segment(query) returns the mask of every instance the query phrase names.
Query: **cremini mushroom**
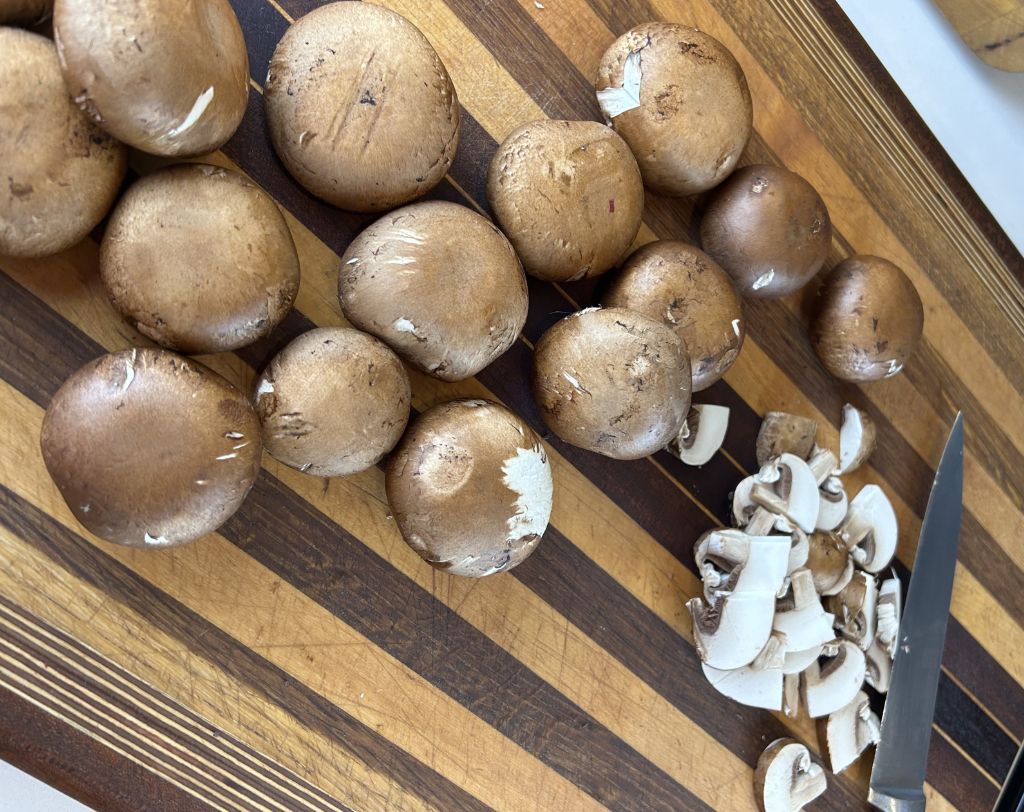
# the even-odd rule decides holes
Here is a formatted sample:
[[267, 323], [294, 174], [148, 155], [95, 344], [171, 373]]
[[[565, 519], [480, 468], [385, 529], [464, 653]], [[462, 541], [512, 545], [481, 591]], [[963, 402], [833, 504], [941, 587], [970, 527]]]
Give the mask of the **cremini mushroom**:
[[670, 23], [648, 22], [631, 29], [612, 43], [601, 60], [596, 83], [598, 101], [607, 122], [625, 139], [636, 156], [645, 184], [656, 193], [678, 197], [695, 194], [715, 186], [732, 172], [752, 132], [752, 109], [750, 95], [743, 72], [733, 55], [716, 39], [693, 28]]
[[407, 544], [434, 567], [454, 575], [482, 577], [509, 570], [531, 555], [547, 528], [552, 505], [553, 481], [547, 456], [539, 437], [520, 417], [499, 404], [484, 400], [468, 399], [448, 402], [432, 407], [415, 419], [388, 462], [385, 481], [387, 496], [399, 529]]
[[335, 2], [315, 8], [292, 24], [279, 42], [271, 60], [264, 90], [268, 126], [274, 149], [290, 173], [311, 193], [343, 209], [375, 213], [402, 205], [428, 192], [444, 178], [458, 145], [460, 108], [450, 76], [433, 47], [413, 24], [395, 12], [371, 3]]
[[876, 573], [885, 568], [895, 555], [898, 538], [897, 520], [892, 505], [879, 486], [870, 484], [864, 486], [851, 501], [847, 515], [838, 531], [857, 565], [870, 573]]
[[706, 597], [712, 602], [715, 593], [766, 592], [776, 593], [781, 585], [787, 569], [790, 546], [789, 539], [782, 536], [751, 536], [733, 528], [717, 528], [702, 535], [695, 545], [695, 559], [704, 584]]
[[887, 260], [871, 256], [852, 256], [837, 265], [825, 279], [818, 293], [815, 312], [810, 325], [810, 341], [823, 366], [835, 377], [845, 381], [860, 382], [879, 380], [899, 373], [915, 351], [923, 332], [924, 314], [922, 302], [913, 284], [903, 271]]
[[831, 224], [824, 202], [811, 185], [801, 177], [781, 167], [766, 165], [754, 165], [740, 168], [712, 195], [700, 224], [701, 245], [732, 277], [742, 296], [766, 298], [786, 296], [802, 288], [821, 268], [827, 257], [831, 242]]
[[729, 411], [727, 407], [708, 404], [693, 404], [684, 423], [677, 436], [668, 447], [670, 452], [688, 465], [701, 466], [708, 462], [722, 446], [728, 426]]
[[809, 550], [806, 565], [813, 575], [815, 589], [819, 594], [827, 596], [837, 594], [849, 583], [855, 570], [854, 562], [843, 539], [835, 532], [818, 531], [808, 535]]
[[33, 25], [43, 22], [52, 14], [54, 0], [0, 0], [0, 25], [20, 24], [25, 25]]
[[106, 3], [93, 0], [58, 0], [54, 10], [54, 37], [67, 87], [73, 99], [91, 119], [121, 141], [143, 151], [166, 156], [193, 156], [214, 151], [230, 138], [243, 118], [249, 95], [249, 71], [247, 51], [240, 25], [228, 0], [134, 0], [130, 3]]
[[409, 380], [400, 359], [381, 341], [352, 328], [331, 327], [314, 329], [297, 337], [275, 356], [257, 380], [253, 400], [262, 425], [263, 446], [276, 459], [311, 475], [325, 477], [349, 475], [374, 466], [397, 444], [409, 419], [411, 394]]
[[808, 748], [792, 739], [783, 738], [772, 742], [760, 756], [754, 776], [755, 799], [761, 812], [798, 812], [824, 793], [827, 788], [827, 780], [821, 766], [813, 762]]
[[730, 670], [750, 664], [762, 650], [771, 633], [775, 594], [766, 590], [753, 592], [716, 593], [712, 602], [707, 605], [701, 597], [696, 597], [687, 602], [686, 607], [691, 614], [696, 648], [702, 661], [711, 667], [721, 670]]
[[782, 710], [783, 683], [784, 679], [781, 670], [770, 668], [759, 669], [749, 665], [729, 670], [717, 669], [703, 663], [702, 668], [708, 683], [719, 693], [747, 706], [776, 711]]
[[499, 147], [492, 160], [487, 178], [487, 197], [499, 225], [514, 246], [528, 275], [551, 281], [575, 281], [605, 273], [623, 257], [636, 236], [642, 220], [644, 202], [643, 185], [638, 166], [627, 144], [612, 129], [593, 121], [555, 121], [546, 119], [525, 124], [513, 131]]
[[126, 150], [92, 122], [69, 100], [53, 43], [42, 36], [12, 28], [0, 28], [0, 110], [4, 111], [0, 133], [0, 162], [4, 179], [0, 189], [0, 254], [28, 257], [46, 256], [64, 250], [84, 238], [104, 217], [114, 200], [126, 170]]
[[846, 403], [843, 408], [843, 413], [839, 439], [840, 449], [838, 474], [842, 475], [852, 472], [862, 465], [870, 456], [876, 446], [876, 428], [873, 419], [864, 411]]
[[844, 707], [854, 700], [865, 680], [866, 666], [864, 653], [856, 644], [848, 640], [842, 640], [839, 645], [838, 653], [822, 666], [815, 662], [803, 672], [803, 701], [811, 719], [831, 715]]
[[300, 284], [299, 259], [288, 227], [274, 200], [242, 173], [198, 163], [172, 166], [143, 177], [129, 188], [113, 211], [103, 237], [100, 252], [100, 274], [114, 307], [140, 332], [165, 347], [191, 354], [232, 351], [268, 335], [290, 311]]
[[783, 412], [773, 411], [766, 414], [761, 424], [756, 442], [756, 456], [758, 465], [763, 466], [770, 460], [784, 453], [790, 453], [802, 459], [808, 459], [814, 447], [818, 423], [812, 419]]
[[426, 373], [443, 380], [456, 381], [472, 377], [511, 347], [525, 324], [528, 304], [526, 279], [511, 244], [490, 221], [466, 207], [443, 201], [426, 201], [394, 210], [370, 225], [351, 242], [341, 260], [339, 294], [342, 310], [353, 325], [380, 338], [407, 362]]
[[604, 306], [623, 307], [640, 312], [671, 327], [685, 343], [691, 360], [693, 392], [704, 390], [722, 377], [738, 357], [746, 333], [741, 301], [729, 276], [709, 257], [697, 248], [681, 241], [663, 240], [646, 244], [630, 255], [613, 278], [601, 301]]
[[866, 572], [858, 571], [854, 575], [849, 584], [837, 594], [825, 599], [825, 608], [835, 616], [835, 627], [842, 636], [856, 643], [865, 652], [875, 641], [877, 592], [877, 586], [874, 576]]
[[545, 332], [536, 345], [533, 391], [545, 423], [565, 442], [617, 459], [637, 459], [658, 451], [676, 439], [689, 411], [691, 377], [685, 348], [676, 333], [661, 323], [639, 313], [619, 308], [588, 308], [564, 318]]
[[841, 773], [855, 761], [868, 747], [878, 743], [880, 739], [880, 724], [878, 718], [871, 710], [868, 696], [859, 690], [848, 703], [830, 714], [827, 720], [823, 719], [819, 721], [818, 728], [819, 739], [822, 750], [827, 752], [831, 771], [835, 774]]
[[774, 631], [785, 636], [788, 651], [800, 652], [822, 646], [836, 637], [832, 627], [834, 617], [825, 611], [814, 588], [813, 577], [808, 569], [799, 569], [792, 574], [790, 593], [778, 601], [775, 610], [772, 627]]
[[785, 453], [774, 460], [768, 462], [755, 477], [750, 492], [750, 497], [753, 502], [779, 515], [784, 516], [805, 532], [814, 532], [819, 506], [819, 494], [816, 480], [806, 462], [793, 454]]
[[214, 531], [240, 507], [260, 470], [261, 446], [259, 422], [245, 395], [207, 367], [166, 350], [134, 348], [103, 356], [79, 369], [57, 390], [44, 416], [41, 438], [42, 454], [46, 467], [74, 515], [89, 531], [106, 540], [135, 547], [169, 547], [193, 541]]

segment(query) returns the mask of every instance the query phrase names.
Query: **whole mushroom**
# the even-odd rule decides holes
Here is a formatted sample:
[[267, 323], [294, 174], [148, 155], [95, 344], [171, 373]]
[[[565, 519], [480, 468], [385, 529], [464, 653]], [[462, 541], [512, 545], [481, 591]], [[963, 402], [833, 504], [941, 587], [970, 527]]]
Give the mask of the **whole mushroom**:
[[859, 382], [879, 380], [899, 373], [915, 351], [923, 333], [924, 315], [922, 302], [911, 280], [894, 264], [879, 257], [860, 255], [848, 258], [835, 267], [827, 277], [818, 293], [816, 309], [810, 328], [810, 341], [821, 362], [832, 375], [844, 381]]
[[666, 240], [648, 243], [630, 255], [616, 274], [602, 300], [603, 306], [627, 308], [661, 321], [674, 330], [684, 342], [690, 357], [693, 392], [704, 390], [721, 378], [738, 357], [745, 335], [745, 326], [740, 299], [730, 278], [712, 259], [698, 249], [681, 241]]
[[646, 186], [657, 193], [677, 197], [695, 194], [717, 185], [732, 172], [752, 132], [752, 105], [744, 73], [733, 56], [718, 40], [693, 28], [666, 22], [651, 22], [635, 27], [618, 38], [605, 53], [600, 64], [596, 85], [598, 102], [607, 121], [629, 145], [637, 159]]
[[430, 565], [454, 575], [482, 577], [505, 571], [518, 565], [533, 552], [546, 530], [552, 505], [553, 483], [549, 462], [540, 439], [525, 421], [501, 405], [483, 400], [458, 400], [434, 406], [415, 419], [388, 463], [386, 474], [387, 496], [403, 539]]
[[487, 176], [487, 196], [498, 222], [516, 250], [528, 274], [551, 281], [573, 281], [606, 273], [625, 254], [640, 228], [644, 204], [643, 185], [635, 159], [626, 143], [613, 131], [597, 122], [538, 120], [515, 129], [496, 151]]
[[37, 258], [59, 252], [83, 239], [105, 216], [113, 202], [126, 171], [126, 149], [91, 122], [69, 99], [53, 43], [42, 36], [12, 28], [0, 28], [0, 110], [4, 110], [0, 130], [0, 163], [5, 180], [0, 187], [0, 254]]

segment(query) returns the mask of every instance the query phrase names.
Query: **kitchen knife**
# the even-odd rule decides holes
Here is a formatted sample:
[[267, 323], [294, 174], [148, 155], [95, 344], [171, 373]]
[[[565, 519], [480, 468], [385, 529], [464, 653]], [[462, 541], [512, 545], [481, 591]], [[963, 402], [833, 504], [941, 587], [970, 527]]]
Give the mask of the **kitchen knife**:
[[937, 470], [923, 521], [906, 603], [900, 622], [897, 647], [871, 776], [868, 800], [875, 808], [889, 812], [909, 812], [925, 809], [924, 786], [933, 717], [956, 562], [962, 507], [963, 475], [963, 415], [958, 413]]

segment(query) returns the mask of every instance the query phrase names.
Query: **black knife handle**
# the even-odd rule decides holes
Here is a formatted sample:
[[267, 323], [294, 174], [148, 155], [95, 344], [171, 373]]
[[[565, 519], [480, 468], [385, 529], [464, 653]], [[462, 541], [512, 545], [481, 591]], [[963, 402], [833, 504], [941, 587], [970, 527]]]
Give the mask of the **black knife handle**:
[[1014, 760], [1008, 773], [1002, 789], [992, 812], [1024, 812], [1024, 743]]

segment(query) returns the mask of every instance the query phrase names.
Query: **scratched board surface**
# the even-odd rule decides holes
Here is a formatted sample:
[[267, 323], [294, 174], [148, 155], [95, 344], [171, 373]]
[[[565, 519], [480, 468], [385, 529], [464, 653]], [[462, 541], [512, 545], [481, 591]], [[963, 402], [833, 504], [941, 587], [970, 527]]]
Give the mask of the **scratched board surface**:
[[[869, 412], [879, 426], [878, 451], [848, 487], [878, 481], [892, 498], [903, 530], [897, 570], [906, 578], [936, 462], [956, 409], [967, 413], [966, 483], [962, 541], [929, 764], [929, 808], [988, 809], [1024, 732], [1024, 518], [1023, 262], [831, 0], [493, 0], [386, 0], [425, 32], [452, 73], [462, 106], [462, 141], [451, 173], [432, 195], [487, 211], [482, 180], [496, 145], [517, 125], [536, 118], [598, 119], [590, 82], [604, 48], [628, 27], [653, 18], [691, 23], [721, 39], [743, 63], [755, 103], [755, 131], [744, 161], [785, 163], [820, 189], [836, 225], [830, 265], [855, 251], [888, 256], [910, 273], [926, 306], [925, 340], [903, 375], [866, 387], [839, 386], [817, 366], [804, 335], [805, 299], [747, 302], [750, 335], [735, 367], [699, 399], [732, 409], [725, 450], [702, 469], [687, 468], [663, 454], [635, 462], [615, 462], [565, 445], [545, 433], [557, 488], [551, 526], [535, 554], [517, 570], [478, 582], [449, 577], [426, 566], [401, 540], [386, 505], [381, 469], [330, 481], [307, 477], [267, 459], [250, 499], [220, 532], [183, 549], [143, 552], [101, 543], [76, 524], [44, 471], [37, 445], [42, 412], [64, 377], [102, 352], [147, 342], [116, 317], [98, 285], [95, 240], [40, 262], [0, 259], [0, 754], [101, 809], [752, 809], [751, 769], [767, 742], [791, 734], [819, 751], [813, 725], [733, 704], [705, 686], [683, 602], [699, 592], [690, 550], [700, 532], [724, 521], [729, 489], [751, 469], [759, 414], [781, 408], [818, 418], [821, 442], [835, 446], [841, 407], [846, 400]], [[261, 92], [270, 53], [290, 21], [316, 4], [305, 0], [234, 0], [248, 43], [253, 83], [247, 115], [235, 137], [209, 161], [240, 168], [272, 194], [287, 214], [304, 275], [295, 310], [271, 339], [237, 353], [202, 359], [243, 387], [285, 341], [315, 325], [343, 324], [335, 294], [339, 255], [368, 219], [334, 210], [303, 192], [282, 169], [267, 140]], [[450, 385], [413, 373], [416, 409], [465, 394], [501, 400], [545, 432], [526, 385], [534, 341], [555, 320], [592, 300], [593, 286], [531, 283], [530, 317], [521, 341], [474, 380]], [[640, 239], [693, 239], [702, 201], [649, 198]], [[831, 782], [814, 809], [864, 809], [869, 758]], [[133, 174], [153, 165], [136, 155]]]

